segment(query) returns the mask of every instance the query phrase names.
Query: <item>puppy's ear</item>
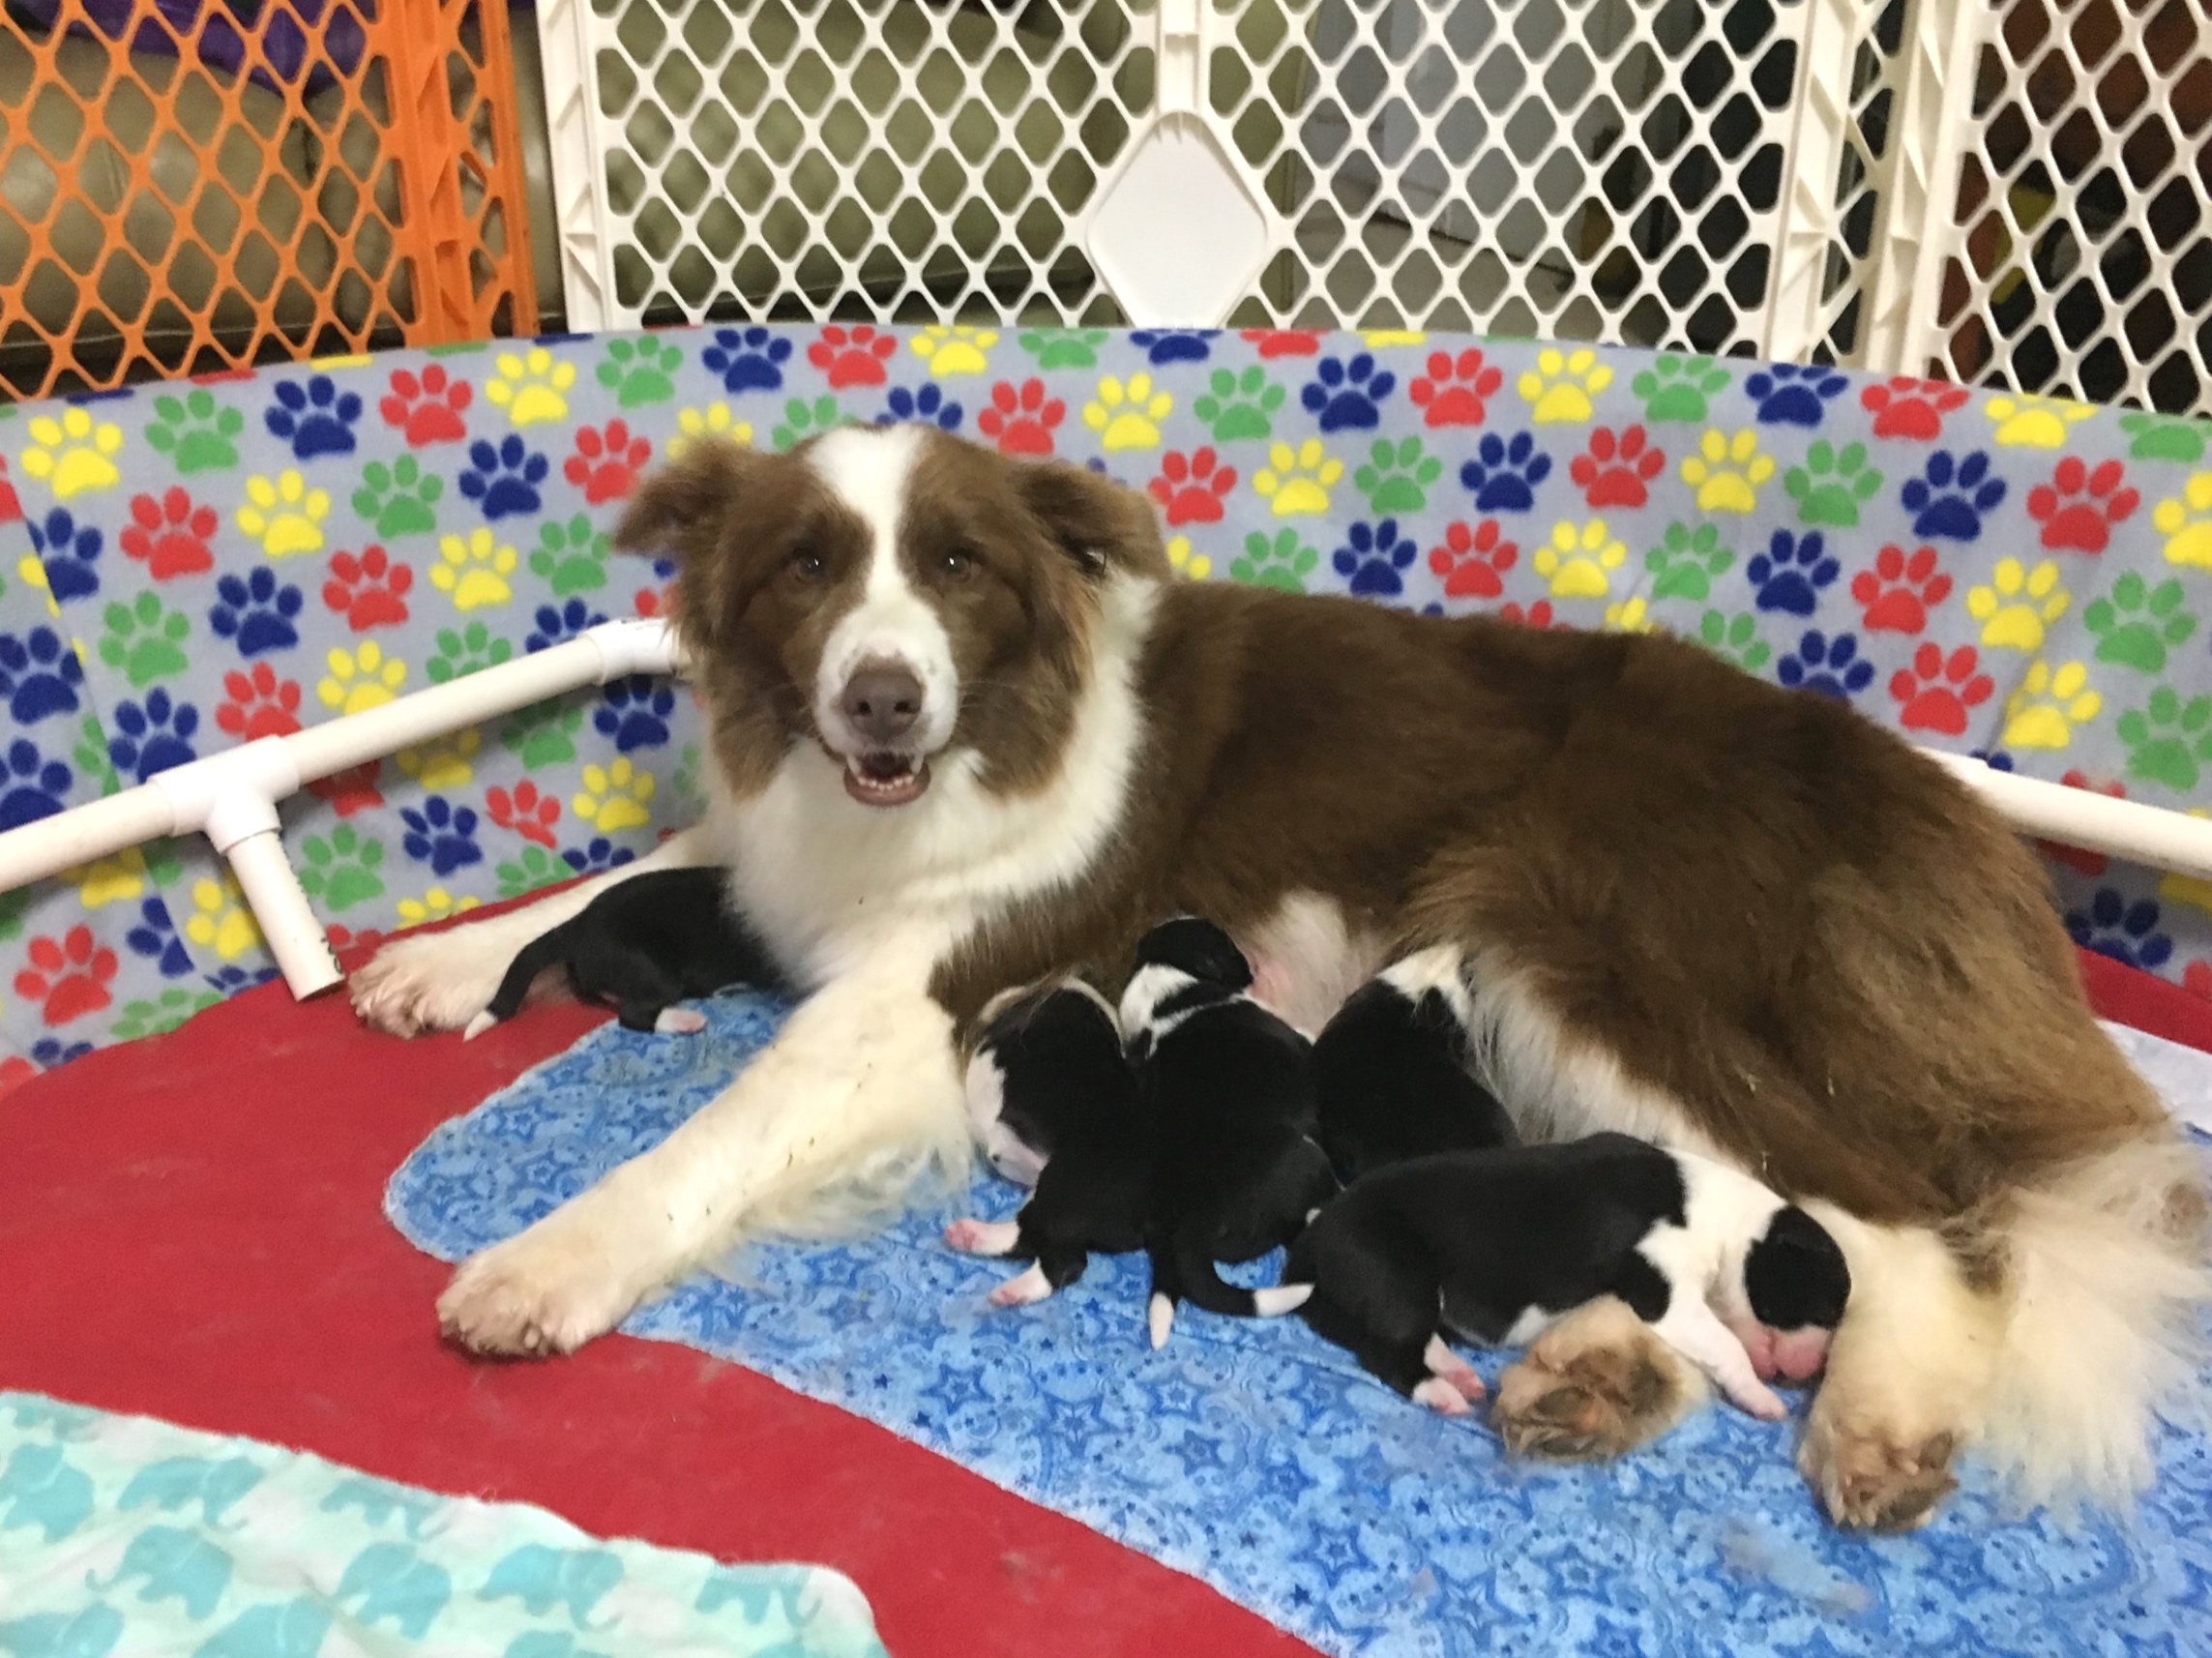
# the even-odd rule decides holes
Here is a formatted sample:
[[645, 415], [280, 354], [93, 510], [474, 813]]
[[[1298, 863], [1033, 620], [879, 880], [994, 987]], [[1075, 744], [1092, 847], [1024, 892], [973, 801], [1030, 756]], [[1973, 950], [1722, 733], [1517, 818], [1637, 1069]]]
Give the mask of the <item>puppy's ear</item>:
[[1016, 470], [1025, 506], [1054, 543], [1063, 548], [1086, 576], [1098, 578], [1119, 572], [1165, 580], [1171, 574], [1156, 514], [1148, 496], [1080, 465], [1062, 461], [1023, 464]]
[[674, 560], [678, 574], [669, 593], [669, 617], [679, 636], [695, 644], [711, 643], [717, 621], [726, 612], [733, 522], [753, 489], [766, 459], [723, 438], [694, 439], [679, 459], [648, 475], [631, 495], [612, 532], [611, 547], [621, 551]]

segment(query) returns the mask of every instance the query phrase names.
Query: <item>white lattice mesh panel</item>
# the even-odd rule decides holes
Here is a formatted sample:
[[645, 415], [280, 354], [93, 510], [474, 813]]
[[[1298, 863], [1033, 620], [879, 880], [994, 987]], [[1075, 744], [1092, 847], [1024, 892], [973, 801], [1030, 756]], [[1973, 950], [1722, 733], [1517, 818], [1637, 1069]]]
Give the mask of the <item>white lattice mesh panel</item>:
[[1908, 0], [1879, 0], [1869, 16], [1857, 8], [1843, 8], [1843, 26], [1838, 43], [1849, 64], [1843, 94], [1846, 118], [1839, 124], [1834, 220], [1828, 230], [1819, 295], [1819, 314], [1810, 353], [1816, 360], [1847, 364], [1861, 363], [1865, 337], [1863, 311], [1873, 240], [1881, 226], [1881, 185], [1895, 139], [1895, 91]]

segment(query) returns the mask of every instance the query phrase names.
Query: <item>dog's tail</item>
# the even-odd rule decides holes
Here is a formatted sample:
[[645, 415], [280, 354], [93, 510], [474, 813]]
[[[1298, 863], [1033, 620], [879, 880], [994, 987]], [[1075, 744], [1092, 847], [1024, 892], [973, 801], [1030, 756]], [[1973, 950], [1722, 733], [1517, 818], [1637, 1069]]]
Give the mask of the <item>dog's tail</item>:
[[1251, 1289], [1229, 1284], [1221, 1278], [1217, 1263], [1201, 1242], [1183, 1233], [1149, 1246], [1153, 1283], [1148, 1308], [1148, 1324], [1153, 1347], [1163, 1347], [1171, 1329], [1175, 1304], [1184, 1298], [1206, 1311], [1232, 1317], [1277, 1317], [1296, 1310], [1312, 1294], [1312, 1285], [1291, 1285]]
[[532, 940], [516, 956], [488, 1005], [469, 1021], [462, 1033], [463, 1041], [472, 1040], [517, 1012], [539, 975], [559, 961], [566, 947], [566, 928], [557, 926]]

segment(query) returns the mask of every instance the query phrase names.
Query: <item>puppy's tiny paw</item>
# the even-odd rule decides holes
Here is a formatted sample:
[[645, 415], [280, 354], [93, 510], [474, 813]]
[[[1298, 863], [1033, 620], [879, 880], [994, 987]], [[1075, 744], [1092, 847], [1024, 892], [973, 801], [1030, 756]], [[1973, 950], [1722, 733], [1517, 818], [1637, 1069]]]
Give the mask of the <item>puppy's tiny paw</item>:
[[1446, 1416], [1465, 1416], [1471, 1411], [1468, 1398], [1453, 1383], [1440, 1377], [1432, 1377], [1415, 1386], [1411, 1397], [1414, 1402]]

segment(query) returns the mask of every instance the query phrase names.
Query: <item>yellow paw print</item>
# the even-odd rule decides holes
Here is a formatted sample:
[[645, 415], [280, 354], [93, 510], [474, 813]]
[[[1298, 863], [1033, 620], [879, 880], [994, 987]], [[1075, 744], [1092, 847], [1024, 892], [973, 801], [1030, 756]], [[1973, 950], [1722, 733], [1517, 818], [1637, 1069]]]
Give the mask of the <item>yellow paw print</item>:
[[1166, 549], [1172, 569], [1179, 575], [1192, 579], [1204, 580], [1211, 574], [1211, 560], [1208, 555], [1194, 552], [1187, 536], [1178, 535], [1167, 541]]
[[1604, 615], [1605, 626], [1609, 630], [1630, 633], [1648, 633], [1653, 631], [1655, 621], [1648, 613], [1645, 599], [1639, 594], [1627, 600], [1607, 606]]
[[1517, 382], [1517, 391], [1532, 407], [1531, 420], [1537, 424], [1590, 421], [1594, 414], [1593, 398], [1612, 382], [1611, 367], [1598, 362], [1595, 352], [1585, 348], [1567, 353], [1553, 348], [1540, 351], [1535, 369], [1521, 373]]
[[686, 407], [677, 412], [677, 432], [668, 438], [664, 454], [672, 460], [679, 458], [693, 442], [702, 438], [723, 439], [750, 448], [753, 439], [753, 431], [749, 422], [733, 419], [726, 403], [718, 400], [703, 407]]
[[[2159, 888], [2160, 899], [2186, 903], [2212, 914], [2212, 879], [2170, 873], [2162, 878]], [[2212, 808], [2194, 807], [2187, 809], [2186, 814], [2200, 818], [2212, 817]]]
[[317, 683], [317, 696], [326, 707], [343, 714], [354, 714], [392, 700], [405, 677], [405, 665], [397, 658], [386, 657], [375, 640], [365, 640], [353, 649], [332, 648], [325, 659], [329, 673]]
[[250, 476], [246, 483], [247, 504], [238, 509], [235, 519], [240, 529], [258, 543], [269, 557], [278, 558], [318, 551], [324, 544], [320, 524], [329, 512], [330, 500], [326, 489], [308, 488], [300, 471], [286, 468], [274, 481], [262, 475]]
[[43, 561], [37, 553], [30, 553], [19, 559], [15, 570], [20, 580], [43, 596], [47, 613], [58, 618], [61, 613], [57, 603], [53, 600]]
[[113, 423], [95, 421], [89, 410], [74, 406], [64, 409], [58, 417], [42, 415], [27, 422], [26, 430], [31, 442], [20, 453], [19, 463], [25, 476], [47, 483], [57, 500], [114, 487], [121, 477], [113, 459], [122, 448], [122, 429]]
[[650, 822], [649, 803], [656, 789], [653, 775], [634, 768], [630, 758], [621, 755], [605, 767], [587, 763], [581, 771], [582, 791], [573, 797], [572, 808], [578, 818], [607, 835]]
[[577, 373], [572, 361], [556, 361], [546, 347], [533, 347], [525, 354], [500, 353], [495, 360], [495, 373], [485, 389], [488, 401], [507, 410], [516, 428], [564, 419], [569, 411], [565, 394], [574, 384]]
[[192, 942], [213, 950], [221, 961], [231, 962], [260, 944], [262, 935], [233, 877], [226, 875], [221, 879], [201, 878], [192, 886], [192, 912], [185, 923], [185, 933]]
[[430, 583], [451, 598], [460, 611], [502, 605], [512, 599], [512, 590], [506, 578], [516, 568], [517, 556], [514, 547], [496, 544], [490, 528], [479, 526], [466, 537], [446, 534], [439, 541], [439, 561], [429, 569]]
[[80, 903], [85, 909], [96, 909], [108, 903], [137, 899], [146, 891], [147, 871], [142, 849], [133, 847], [109, 857], [98, 859], [69, 873], [66, 877], [76, 885]]
[[1131, 375], [1126, 382], [1110, 374], [1100, 379], [1097, 399], [1085, 404], [1082, 416], [1087, 427], [1100, 433], [1103, 447], [1108, 451], [1156, 447], [1162, 438], [1157, 423], [1167, 416], [1172, 406], [1172, 397], [1165, 391], [1155, 392], [1149, 374], [1141, 372]]
[[1749, 429], [1740, 429], [1731, 437], [1717, 429], [1705, 429], [1697, 452], [1684, 459], [1679, 476], [1696, 489], [1696, 505], [1699, 511], [1747, 514], [1755, 510], [1756, 489], [1772, 476], [1775, 464], [1771, 458], [1757, 451], [1756, 433]]
[[2021, 684], [2007, 699], [2003, 745], [2009, 748], [2064, 749], [2069, 745], [2073, 725], [2093, 719], [2102, 707], [2102, 696], [2088, 688], [2085, 665], [2072, 661], [2053, 670], [2047, 662], [2039, 661], [2032, 665]]
[[2017, 558], [2005, 557], [1993, 568], [1991, 583], [1971, 588], [1967, 596], [1968, 613], [1983, 625], [1979, 639], [1984, 646], [2034, 652], [2042, 647], [2046, 625], [2065, 612], [2071, 597], [2059, 583], [2059, 571], [2055, 561], [2046, 560], [2029, 571]]
[[993, 329], [963, 326], [932, 326], [925, 329], [910, 341], [913, 352], [925, 361], [933, 378], [943, 379], [959, 375], [984, 373], [988, 369], [987, 351], [998, 341], [999, 334]]
[[1531, 564], [1536, 574], [1548, 582], [1550, 595], [1559, 598], [1603, 598], [1609, 591], [1609, 573], [1621, 567], [1627, 555], [1622, 542], [1611, 537], [1605, 519], [1593, 518], [1578, 529], [1569, 520], [1560, 520], [1554, 525], [1548, 545], [1538, 549]]
[[482, 744], [478, 730], [469, 728], [420, 746], [398, 750], [395, 758], [401, 771], [428, 790], [435, 792], [465, 785], [472, 781], [471, 761]]
[[1391, 347], [1417, 346], [1426, 342], [1428, 337], [1424, 331], [1405, 329], [1373, 329], [1360, 332], [1360, 338], [1364, 345], [1371, 349]]
[[479, 906], [480, 899], [470, 896], [455, 900], [442, 886], [432, 886], [426, 891], [421, 899], [402, 899], [398, 902], [397, 911], [402, 927], [413, 927], [467, 911]]
[[1993, 441], [2001, 447], [2062, 448], [2070, 427], [2089, 417], [2094, 411], [2090, 405], [2068, 400], [2025, 394], [1992, 396], [1984, 405], [1984, 412], [1995, 426]]
[[1268, 465], [1258, 470], [1253, 477], [1254, 491], [1262, 498], [1271, 502], [1274, 517], [1325, 516], [1329, 509], [1329, 491], [1343, 475], [1342, 461], [1325, 455], [1320, 439], [1309, 438], [1295, 448], [1287, 443], [1274, 443], [1269, 450]]
[[2152, 515], [2153, 526], [2166, 537], [2165, 555], [2173, 564], [2212, 570], [2212, 470], [2193, 474], [2186, 482], [2180, 496], [2160, 501]]

